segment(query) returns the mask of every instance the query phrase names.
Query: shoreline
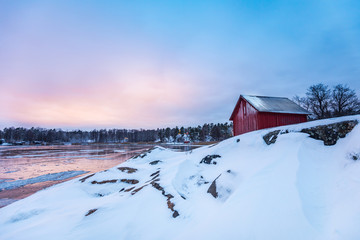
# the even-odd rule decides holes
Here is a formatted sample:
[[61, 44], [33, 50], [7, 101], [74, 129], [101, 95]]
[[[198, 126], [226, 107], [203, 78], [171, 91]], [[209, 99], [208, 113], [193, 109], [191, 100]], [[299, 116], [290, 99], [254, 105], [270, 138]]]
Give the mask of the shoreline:
[[4, 149], [5, 148], [10, 147], [8, 148], [19, 147], [42, 147], [61, 146], [83, 146], [104, 145], [125, 145], [123, 146], [132, 145], [152, 145], [169, 146], [167, 145], [174, 146], [199, 146], [216, 144], [217, 143], [221, 141], [213, 141], [205, 142], [207, 141], [203, 141], [201, 142], [180, 143], [172, 142], [131, 142], [119, 143], [115, 142], [107, 143], [65, 143], [33, 144], [0, 144], [0, 148]]
[[[63, 182], [64, 182], [90, 174], [106, 170], [116, 166], [126, 161], [130, 158], [150, 148], [152, 146], [129, 150], [126, 152], [117, 152], [114, 148], [111, 154], [95, 155], [107, 150], [106, 145], [95, 152], [85, 146], [85, 149], [80, 146], [72, 146], [72, 152], [66, 148], [67, 146], [54, 146], [6, 146], [6, 148], [0, 148], [0, 159], [1, 165], [0, 179], [4, 185], [11, 182], [31, 180], [35, 178], [44, 177], [38, 181], [29, 181], [29, 183], [22, 186], [9, 189], [0, 189], [0, 208], [4, 207], [14, 202], [27, 197], [41, 190]], [[64, 179], [51, 177], [55, 174], [60, 174], [69, 171], [83, 171], [83, 173], [74, 176], [70, 176]], [[38, 151], [42, 150], [45, 155], [35, 156], [31, 154], [34, 150]], [[86, 154], [82, 155], [83, 150], [89, 151]], [[54, 153], [58, 151], [61, 148], [61, 153]], [[81, 155], [74, 155], [74, 149], [76, 150], [75, 154]], [[17, 170], [12, 171], [13, 167]], [[62, 157], [67, 154], [66, 158]], [[99, 159], [95, 158], [99, 155]]]
[[[18, 149], [26, 150], [26, 148], [34, 149], [50, 147], [48, 148], [53, 150], [53, 147], [63, 147], [70, 146], [75, 147], [103, 146], [112, 146], [116, 145], [123, 146], [127, 146], [131, 145], [138, 146], [145, 146], [140, 150], [136, 150], [125, 153], [126, 157], [121, 159], [119, 155], [114, 155], [115, 160], [99, 160], [105, 164], [100, 167], [95, 165], [85, 165], [82, 167], [75, 169], [85, 171], [85, 173], [74, 176], [61, 180], [47, 180], [39, 182], [27, 184], [23, 186], [11, 189], [4, 190], [0, 190], [0, 208], [4, 207], [12, 203], [25, 198], [39, 191], [50, 187], [57, 184], [98, 172], [103, 171], [116, 166], [126, 161], [132, 157], [145, 151], [156, 145], [172, 149], [176, 151], [188, 150], [200, 147], [202, 146], [214, 144], [214, 142], [201, 142], [196, 144], [172, 143], [135, 143], [124, 144], [110, 143], [102, 144], [80, 145], [49, 145], [45, 146], [41, 145], [28, 145], [6, 146], [0, 146], [0, 150], [4, 151]], [[0, 179], [7, 180], [12, 179], [15, 181], [20, 179], [15, 177], [20, 171], [5, 171], [0, 174]], [[21, 153], [16, 152], [14, 156], [1, 155], [5, 157], [4, 161], [17, 160], [17, 156], [23, 157]], [[69, 165], [60, 162], [64, 167]], [[68, 159], [75, 159], [78, 157], [74, 156]], [[23, 178], [27, 181], [30, 177]], [[46, 157], [40, 157], [40, 159], [47, 158]]]

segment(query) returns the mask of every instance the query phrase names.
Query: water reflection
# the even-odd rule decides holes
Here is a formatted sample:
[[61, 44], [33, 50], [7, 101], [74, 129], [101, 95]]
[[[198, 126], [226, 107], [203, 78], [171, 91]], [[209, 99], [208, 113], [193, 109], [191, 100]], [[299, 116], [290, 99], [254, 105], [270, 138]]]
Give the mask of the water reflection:
[[81, 170], [95, 172], [107, 169], [112, 167], [141, 152], [151, 147], [150, 145], [118, 145], [93, 145], [81, 146], [83, 145], [55, 146], [5, 147], [0, 148], [0, 180], [11, 178], [15, 180], [36, 177], [47, 173], [51, 173], [74, 170]]
[[[111, 168], [125, 161], [133, 156], [154, 146], [155, 145], [135, 144], [96, 144], [92, 145], [73, 145], [51, 146], [0, 146], [0, 183], [33, 178], [47, 174], [51, 174], [69, 171], [83, 171], [91, 173], [97, 172]], [[0, 207], [10, 203], [15, 199], [21, 199], [37, 191], [63, 181], [47, 181], [41, 183], [29, 184], [23, 187], [16, 189], [0, 191]], [[182, 145], [162, 145], [165, 147], [173, 149], [176, 151], [188, 151], [199, 146], [194, 146], [187, 144]]]

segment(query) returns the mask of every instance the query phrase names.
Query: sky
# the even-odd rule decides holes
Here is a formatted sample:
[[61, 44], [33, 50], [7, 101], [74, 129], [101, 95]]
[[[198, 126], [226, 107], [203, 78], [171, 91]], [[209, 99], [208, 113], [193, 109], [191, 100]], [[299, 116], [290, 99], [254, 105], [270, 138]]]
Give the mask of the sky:
[[323, 83], [331, 87], [337, 84], [346, 84], [360, 94], [360, 1], [335, 0], [273, 1], [266, 0], [232, 1], [186, 1], [109, 1], [66, 1], [62, 0], [46, 1], [14, 1], [0, 0], [0, 128], [13, 126], [73, 129], [112, 128], [150, 128], [199, 125], [211, 123], [227, 122], [240, 94], [290, 97], [305, 95], [306, 89], [313, 84]]

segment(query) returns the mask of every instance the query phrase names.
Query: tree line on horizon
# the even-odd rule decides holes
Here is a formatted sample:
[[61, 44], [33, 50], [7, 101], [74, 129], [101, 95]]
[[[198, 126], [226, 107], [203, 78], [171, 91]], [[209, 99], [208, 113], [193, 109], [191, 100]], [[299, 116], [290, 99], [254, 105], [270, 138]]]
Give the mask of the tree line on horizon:
[[[210, 123], [195, 127], [189, 127], [161, 128], [150, 130], [142, 129], [138, 130], [134, 129], [104, 129], [88, 131], [78, 130], [65, 131], [61, 129], [56, 129], [11, 127], [0, 130], [0, 145], [2, 142], [13, 143], [19, 142], [36, 143], [113, 143], [136, 142], [182, 142], [186, 141], [199, 142], [220, 141], [233, 136], [233, 123], [220, 123], [216, 124]], [[311, 113], [308, 119], [312, 120], [349, 115], [360, 114], [360, 102], [355, 91], [346, 85], [339, 84], [331, 88], [327, 85], [320, 83], [309, 87], [304, 97], [296, 96], [292, 99], [299, 105]]]
[[185, 141], [198, 142], [221, 141], [232, 136], [232, 123], [221, 123], [215, 124], [211, 123], [195, 127], [189, 127], [161, 128], [150, 130], [142, 129], [138, 130], [134, 129], [104, 129], [88, 131], [78, 130], [65, 131], [61, 129], [31, 128], [16, 127], [5, 128], [0, 131], [0, 141], [8, 143], [16, 143], [25, 142], [30, 144], [39, 143], [48, 143], [53, 144], [68, 143], [110, 143], [139, 142], [161, 142], [165, 143], [169, 142], [183, 142]]
[[302, 107], [311, 113], [310, 117], [309, 115], [310, 120], [322, 119], [326, 118], [335, 117], [358, 114], [360, 113], [360, 102], [356, 94], [355, 90], [344, 84], [339, 84], [331, 88], [327, 85], [320, 83], [315, 85], [311, 85], [308, 89], [304, 97], [295, 96], [293, 100]]

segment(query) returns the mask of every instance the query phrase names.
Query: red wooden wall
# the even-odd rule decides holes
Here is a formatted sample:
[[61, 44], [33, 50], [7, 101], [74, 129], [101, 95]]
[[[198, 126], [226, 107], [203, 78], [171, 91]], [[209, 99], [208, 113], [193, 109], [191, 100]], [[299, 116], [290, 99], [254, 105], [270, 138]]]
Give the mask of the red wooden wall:
[[233, 120], [233, 126], [234, 136], [248, 132], [261, 129], [274, 127], [305, 122], [307, 121], [307, 114], [293, 114], [279, 113], [263, 112], [259, 112], [246, 101], [242, 98], [237, 106]]
[[240, 103], [236, 111], [237, 111], [234, 117], [233, 121], [233, 125], [234, 135], [237, 135], [248, 132], [259, 129], [258, 128], [258, 111], [254, 108], [247, 102], [245, 100], [241, 99]]
[[301, 114], [293, 114], [277, 113], [259, 112], [258, 115], [258, 129], [270, 128], [272, 127], [281, 126], [299, 123], [306, 122], [307, 120], [307, 115]]

